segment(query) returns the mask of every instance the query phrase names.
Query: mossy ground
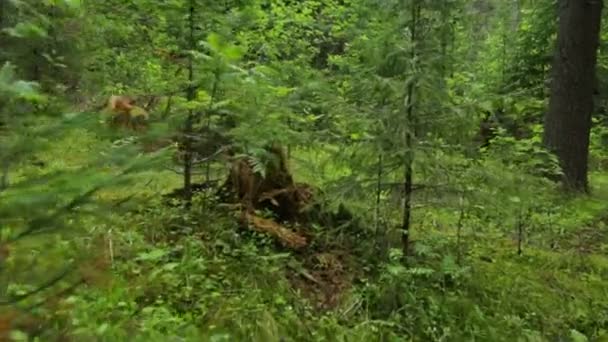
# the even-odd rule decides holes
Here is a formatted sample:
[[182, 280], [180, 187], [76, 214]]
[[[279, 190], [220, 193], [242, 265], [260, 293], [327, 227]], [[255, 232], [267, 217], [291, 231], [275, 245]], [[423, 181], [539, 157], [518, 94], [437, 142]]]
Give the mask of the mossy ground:
[[[178, 339], [220, 341], [440, 341], [527, 341], [582, 340], [582, 335], [598, 342], [608, 339], [608, 173], [594, 173], [590, 179], [594, 190], [590, 196], [561, 200], [559, 207], [565, 211], [555, 215], [556, 229], [529, 231], [520, 256], [517, 252], [517, 242], [513, 235], [491, 228], [480, 229], [484, 222], [464, 222], [459, 244], [453, 228], [455, 213], [447, 215], [439, 209], [427, 209], [424, 214], [433, 218], [433, 224], [420, 223], [415, 228], [416, 252], [407, 268], [402, 267], [395, 249], [385, 257], [374, 256], [375, 241], [352, 236], [345, 238], [358, 244], [340, 246], [341, 237], [333, 231], [319, 232], [319, 239], [335, 249], [295, 252], [278, 247], [268, 237], [240, 231], [232, 214], [221, 209], [203, 212], [199, 204], [190, 215], [163, 205], [158, 198], [181, 184], [180, 176], [171, 171], [140, 172], [132, 186], [105, 189], [98, 194], [100, 199], [112, 201], [131, 195], [137, 212], [117, 212], [102, 222], [91, 221], [75, 236], [75, 244], [92, 246], [87, 236], [101, 236], [97, 250], [111, 256], [109, 267], [98, 270], [95, 280], [73, 292], [46, 316], [55, 322], [45, 336], [70, 336], [77, 340], [147, 340], [162, 341]], [[28, 177], [28, 173], [81, 167], [107, 144], [86, 131], [74, 131], [57, 141], [39, 158], [45, 162], [45, 168], [24, 167], [18, 177]], [[320, 179], [307, 168], [315, 157], [318, 166], [324, 154], [307, 151], [293, 157], [292, 169], [296, 178], [321, 186], [340, 173], [348, 173], [344, 166], [324, 163], [327, 177]]]

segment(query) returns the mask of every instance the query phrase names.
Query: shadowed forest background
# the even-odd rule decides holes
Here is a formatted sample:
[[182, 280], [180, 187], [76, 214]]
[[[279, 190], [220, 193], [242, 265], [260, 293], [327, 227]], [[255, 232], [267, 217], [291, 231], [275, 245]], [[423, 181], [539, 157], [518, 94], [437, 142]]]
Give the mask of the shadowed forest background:
[[0, 5], [0, 341], [608, 341], [608, 15], [601, 0], [77, 0], [1, 0]]

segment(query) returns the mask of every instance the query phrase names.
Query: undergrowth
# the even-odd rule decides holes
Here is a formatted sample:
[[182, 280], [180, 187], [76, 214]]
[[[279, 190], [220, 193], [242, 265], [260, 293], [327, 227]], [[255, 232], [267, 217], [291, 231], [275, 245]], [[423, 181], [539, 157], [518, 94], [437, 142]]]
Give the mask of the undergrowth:
[[[128, 211], [118, 211], [103, 222], [91, 221], [73, 241], [81, 248], [96, 250], [110, 260], [106, 266], [90, 270], [89, 281], [78, 288], [50, 312], [40, 307], [39, 315], [53, 319], [52, 327], [42, 335], [50, 339], [61, 336], [79, 340], [115, 341], [119, 340], [150, 341], [185, 340], [226, 341], [540, 341], [560, 340], [583, 341], [585, 335], [600, 342], [607, 337], [608, 317], [608, 246], [606, 209], [605, 174], [594, 174], [593, 183], [597, 188], [589, 198], [562, 199], [552, 204], [564, 211], [554, 211], [548, 228], [546, 216], [528, 221], [529, 235], [522, 252], [518, 254], [518, 242], [511, 232], [489, 227], [486, 222], [472, 214], [464, 222], [459, 237], [456, 232], [458, 211], [427, 207], [419, 215], [415, 232], [415, 253], [404, 266], [400, 251], [388, 244], [388, 254], [363, 232], [351, 230], [317, 230], [313, 249], [298, 252], [283, 248], [267, 237], [241, 228], [231, 211], [201, 203], [203, 195], [198, 196], [190, 215], [161, 201], [159, 192], [179, 183], [168, 175], [142, 173], [128, 194], [111, 189], [99, 196], [108, 199], [137, 193], [138, 198]], [[62, 148], [80, 147], [79, 160], [99, 145], [94, 139], [78, 133], [56, 144]], [[69, 160], [61, 160], [60, 150], [47, 154], [50, 169], [64, 167]], [[305, 179], [305, 168], [297, 167]]]

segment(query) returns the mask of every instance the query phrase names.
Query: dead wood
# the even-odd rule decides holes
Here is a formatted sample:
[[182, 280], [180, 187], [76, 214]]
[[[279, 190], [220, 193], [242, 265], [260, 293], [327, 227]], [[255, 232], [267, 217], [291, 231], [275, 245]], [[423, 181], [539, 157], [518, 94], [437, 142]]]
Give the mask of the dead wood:
[[275, 238], [286, 247], [294, 249], [299, 249], [307, 246], [307, 242], [306, 238], [285, 227], [270, 219], [266, 219], [255, 215], [244, 212], [243, 218], [248, 226], [256, 231], [267, 234]]
[[[302, 217], [302, 210], [312, 198], [312, 188], [305, 184], [296, 184], [288, 169], [285, 154], [280, 147], [273, 145], [268, 148], [269, 156], [265, 169], [264, 175], [255, 171], [250, 159], [242, 157], [234, 159], [231, 165], [230, 173], [220, 191], [219, 196], [224, 202], [241, 204], [242, 220], [249, 227], [257, 231], [262, 232], [274, 237], [283, 245], [290, 248], [301, 248], [307, 245], [306, 238], [286, 227], [283, 223], [292, 224], [300, 222]], [[261, 218], [254, 213], [258, 210], [267, 210], [273, 214], [274, 219]]]

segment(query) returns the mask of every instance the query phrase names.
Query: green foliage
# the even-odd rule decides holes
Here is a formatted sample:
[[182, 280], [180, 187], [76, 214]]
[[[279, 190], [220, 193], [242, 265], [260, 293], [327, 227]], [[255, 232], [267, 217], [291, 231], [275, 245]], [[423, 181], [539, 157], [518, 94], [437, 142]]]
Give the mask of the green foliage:
[[591, 132], [590, 143], [590, 156], [591, 160], [590, 165], [591, 169], [600, 170], [605, 171], [608, 167], [608, 153], [607, 155], [608, 147], [608, 126], [599, 121], [595, 121], [595, 126]]
[[[0, 1], [0, 62], [0, 298], [0, 340], [9, 335], [15, 340], [268, 341], [569, 341], [602, 340], [608, 336], [608, 258], [607, 134], [604, 98], [600, 95], [590, 146], [592, 194], [567, 198], [551, 180], [562, 174], [555, 157], [542, 147], [540, 122], [546, 103], [548, 71], [555, 28], [554, 1], [362, 1], [212, 0], [50, 1]], [[217, 200], [234, 158], [245, 158], [261, 178], [270, 175], [265, 168], [275, 162], [269, 146], [286, 147], [289, 169], [298, 186], [313, 188], [315, 202], [306, 208], [329, 210], [345, 216], [322, 225], [305, 221], [287, 227], [305, 235], [310, 245], [296, 252], [279, 246], [267, 235], [243, 228], [241, 213]], [[136, 96], [136, 114], [150, 113], [147, 131], [111, 130], [98, 106], [112, 93]], [[186, 210], [164, 196], [183, 185], [185, 140], [193, 143], [192, 181], [206, 186]], [[403, 255], [401, 240], [404, 195], [404, 165], [414, 168], [411, 198], [411, 255]], [[599, 60], [600, 87], [606, 80], [606, 49], [602, 45]], [[480, 123], [492, 126], [491, 135], [479, 137]]]
[[36, 84], [32, 82], [28, 82], [16, 79], [15, 71], [15, 67], [9, 63], [5, 63], [0, 71], [0, 93], [4, 102], [14, 98], [26, 99], [32, 101], [41, 99], [40, 95], [36, 91]]
[[25, 1], [10, 1], [2, 5], [2, 20], [0, 20], [0, 43], [11, 45], [11, 49], [4, 49], [0, 54], [0, 62], [10, 61], [17, 65], [22, 77], [39, 82], [44, 89], [56, 93], [62, 93], [69, 89], [73, 90], [77, 87], [78, 73], [81, 69], [78, 31], [80, 26], [78, 22], [82, 13], [80, 2], [64, 0], [58, 1]]

